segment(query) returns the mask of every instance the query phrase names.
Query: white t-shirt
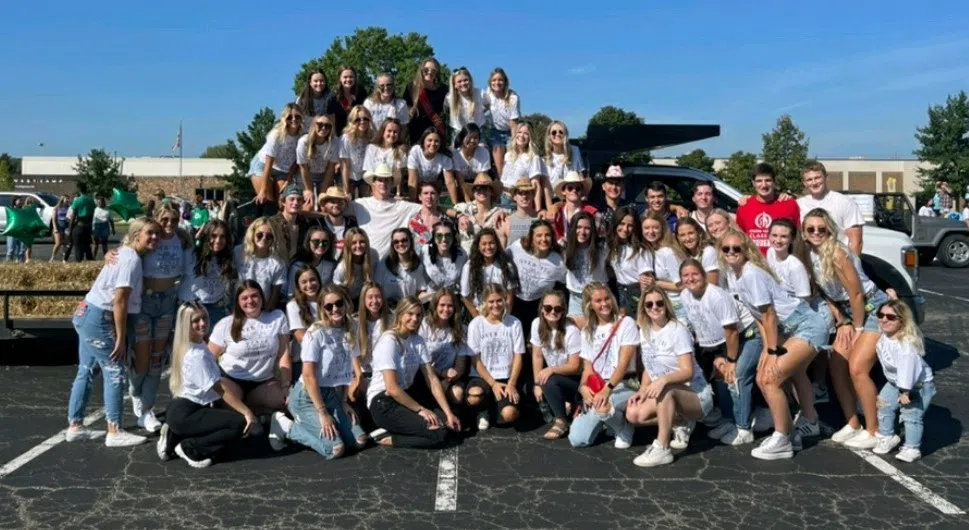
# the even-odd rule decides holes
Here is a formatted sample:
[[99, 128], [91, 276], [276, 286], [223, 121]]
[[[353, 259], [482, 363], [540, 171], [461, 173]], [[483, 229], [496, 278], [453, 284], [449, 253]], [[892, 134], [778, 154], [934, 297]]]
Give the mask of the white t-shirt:
[[265, 143], [256, 156], [259, 157], [273, 156], [273, 161], [272, 168], [277, 171], [284, 172], [289, 172], [291, 168], [296, 162], [296, 153], [299, 137], [287, 134], [282, 140], [278, 139], [278, 129], [274, 128], [267, 134]]
[[530, 329], [530, 344], [541, 349], [546, 366], [551, 367], [557, 367], [567, 364], [570, 356], [574, 354], [579, 354], [581, 350], [581, 345], [580, 330], [574, 325], [570, 323], [566, 323], [565, 335], [562, 349], [557, 349], [551, 346], [555, 344], [558, 334], [558, 330], [552, 329], [550, 333], [549, 346], [545, 346], [541, 343], [539, 331], [540, 323], [540, 317], [535, 318]]
[[189, 400], [204, 407], [222, 398], [213, 388], [215, 384], [221, 381], [221, 374], [215, 357], [202, 343], [190, 343], [182, 361], [181, 369], [182, 387], [177, 397]]
[[494, 129], [505, 132], [510, 131], [511, 126], [510, 121], [520, 119], [520, 103], [518, 95], [515, 93], [508, 94], [507, 100], [495, 96], [489, 88], [482, 91], [482, 99], [489, 110], [491, 124]]
[[236, 379], [259, 382], [269, 380], [274, 376], [276, 360], [279, 349], [279, 337], [288, 335], [288, 321], [283, 311], [274, 310], [270, 312], [264, 311], [256, 318], [246, 318], [243, 325], [239, 342], [234, 341], [231, 335], [233, 316], [226, 316], [215, 325], [209, 340], [226, 350], [220, 359], [220, 366], [227, 375]]
[[94, 211], [93, 218], [93, 224], [102, 224], [110, 222], [111, 214], [110, 210], [104, 208], [96, 207]]
[[143, 259], [143, 273], [145, 278], [159, 278], [166, 279], [179, 278], [185, 274], [186, 265], [190, 264], [193, 252], [191, 248], [183, 249], [181, 240], [178, 236], [173, 234], [169, 239], [159, 238], [156, 249], [146, 255]]
[[613, 270], [615, 273], [617, 284], [626, 286], [639, 284], [639, 276], [644, 273], [650, 273], [654, 272], [653, 254], [648, 250], [643, 248], [639, 253], [633, 255], [633, 248], [629, 245], [622, 245], [619, 250], [616, 257], [611, 263]]
[[[635, 321], [629, 317], [623, 317], [617, 330], [605, 352], [596, 360], [612, 330], [615, 323], [601, 324], [595, 329], [592, 337], [589, 337], [586, 331], [582, 330], [580, 334], [582, 359], [593, 362], [593, 367], [602, 378], [608, 380], [617, 368], [620, 357], [620, 348], [628, 346], [639, 347], [640, 343], [638, 328]], [[627, 374], [634, 373], [636, 368], [634, 362], [630, 362], [626, 369]]]
[[477, 174], [484, 172], [489, 172], [491, 168], [490, 154], [486, 148], [480, 145], [476, 147], [470, 160], [466, 159], [460, 148], [452, 151], [452, 161], [455, 174], [459, 181], [468, 182], [473, 181]]
[[[340, 328], [329, 328], [318, 326], [304, 334], [301, 345], [303, 363], [315, 363], [317, 383], [321, 387], [333, 388], [350, 385], [354, 379], [353, 366], [353, 358], [359, 357], [359, 348], [355, 347], [350, 341], [346, 331]], [[351, 334], [357, 333], [355, 329], [351, 327]]]
[[[231, 290], [231, 280], [226, 279], [222, 274], [221, 267], [215, 257], [209, 259], [205, 276], [200, 276], [194, 273], [194, 264], [192, 270], [190, 288], [191, 298], [203, 304], [212, 304], [219, 303], [224, 301], [228, 290]], [[191, 262], [195, 263], [195, 257], [193, 256]]]
[[[331, 283], [336, 265], [335, 263], [322, 259], [319, 264], [314, 267], [319, 275], [321, 288]], [[284, 293], [287, 298], [293, 297], [298, 290], [298, 286], [296, 282], [296, 275], [304, 262], [300, 261], [296, 261], [291, 265], [289, 270], [288, 279]]]
[[237, 271], [239, 281], [252, 280], [259, 284], [267, 301], [270, 297], [274, 286], [280, 286], [281, 292], [286, 280], [286, 270], [283, 263], [277, 258], [271, 255], [264, 257], [254, 257], [244, 258], [243, 253], [243, 248], [240, 244], [234, 248], [234, 264]]
[[315, 174], [324, 174], [329, 163], [338, 163], [340, 151], [340, 140], [330, 141], [315, 146], [312, 159], [307, 154], [309, 134], [305, 134], [299, 138], [296, 149], [296, 162], [301, 166], [308, 165], [310, 173]]
[[739, 325], [739, 318], [732, 296], [717, 285], [708, 284], [703, 296], [698, 300], [689, 289], [683, 289], [681, 293], [681, 300], [687, 312], [690, 324], [693, 328], [699, 346], [707, 348], [712, 347], [725, 343], [724, 326]]
[[704, 247], [699, 258], [705, 272], [710, 272], [719, 271], [719, 263], [716, 249], [712, 246], [708, 246]]
[[778, 261], [775, 249], [771, 246], [767, 252], [767, 262], [780, 279], [783, 287], [788, 293], [795, 297], [804, 299], [811, 296], [810, 278], [806, 269], [801, 261], [795, 257], [789, 255], [784, 261]]
[[408, 271], [402, 266], [398, 266], [396, 271], [391, 271], [387, 266], [385, 260], [380, 260], [376, 266], [374, 277], [376, 282], [383, 288], [385, 297], [391, 301], [398, 301], [407, 296], [416, 296], [427, 290], [426, 275], [422, 264], [418, 264], [414, 269]]
[[[832, 301], [839, 302], [849, 301], [850, 296], [847, 290], [836, 275], [824, 282], [821, 281], [822, 268], [820, 256], [816, 252], [812, 250], [810, 256], [816, 280], [819, 286], [822, 290]], [[868, 278], [863, 269], [860, 259], [851, 251], [845, 251], [851, 261], [859, 277], [863, 293], [867, 296], [876, 290], [877, 286]]]
[[574, 293], [581, 293], [587, 284], [594, 281], [605, 283], [608, 279], [606, 268], [606, 262], [608, 258], [608, 250], [605, 246], [601, 246], [598, 250], [597, 263], [593, 265], [590, 258], [589, 247], [579, 249], [575, 257], [574, 262], [575, 266], [567, 271], [565, 278], [566, 289]]
[[87, 303], [107, 311], [113, 311], [114, 297], [116, 288], [131, 288], [127, 310], [128, 314], [137, 314], [141, 312], [143, 286], [142, 265], [142, 259], [135, 250], [128, 246], [123, 246], [118, 250], [117, 261], [114, 265], [106, 265], [102, 267], [93, 285], [85, 297]]
[[549, 177], [550, 184], [553, 188], [560, 181], [564, 179], [568, 171], [574, 171], [580, 173], [584, 172], [585, 168], [579, 148], [573, 145], [568, 145], [571, 152], [571, 162], [566, 165], [566, 158], [565, 154], [552, 153], [551, 163], [547, 163], [543, 158], [543, 173]]
[[[461, 281], [461, 293], [463, 297], [472, 299], [472, 302], [475, 307], [480, 307], [483, 301], [479, 293], [475, 293], [472, 298], [470, 271], [470, 262], [466, 262], [462, 268]], [[504, 276], [500, 267], [497, 263], [493, 263], [484, 267], [482, 271], [482, 279], [481, 284], [482, 288], [490, 283], [495, 283], [500, 284], [508, 288], [508, 282], [505, 281]]]
[[520, 240], [511, 244], [506, 252], [510, 255], [518, 270], [520, 287], [517, 297], [525, 301], [533, 301], [538, 299], [553, 288], [556, 282], [564, 281], [566, 271], [563, 258], [559, 253], [553, 251], [543, 259], [537, 258], [523, 249]]
[[931, 207], [923, 205], [919, 208], [918, 213], [919, 216], [928, 217], [935, 217], [935, 212]]
[[452, 93], [448, 92], [445, 99], [445, 105], [450, 116], [449, 120], [451, 129], [458, 131], [469, 123], [474, 123], [480, 127], [483, 127], [485, 123], [485, 105], [480, 91], [472, 91], [471, 97], [473, 98], [474, 106], [474, 111], [472, 115], [469, 108], [471, 100], [464, 96], [459, 96], [457, 109], [452, 108], [451, 104], [452, 100]]
[[351, 169], [350, 176], [350, 181], [362, 181], [364, 169], [363, 164], [367, 148], [370, 144], [365, 140], [361, 140], [354, 142], [347, 136], [340, 136], [340, 145], [339, 158], [345, 160], [349, 160]]
[[[286, 314], [289, 327], [289, 331], [294, 332], [297, 330], [307, 330], [317, 318], [319, 314], [319, 310], [318, 303], [314, 301], [309, 302], [310, 315], [311, 319], [309, 323], [303, 321], [300, 313], [299, 306], [295, 300], [291, 300], [286, 305]], [[293, 339], [290, 345], [290, 353], [293, 360], [298, 361], [301, 357], [301, 343], [296, 340], [295, 333], [293, 333]]]
[[427, 284], [428, 288], [435, 291], [445, 288], [449, 288], [460, 285], [463, 267], [468, 260], [468, 254], [459, 246], [456, 259], [452, 261], [449, 255], [438, 255], [436, 263], [432, 263], [429, 250], [425, 248], [421, 255], [424, 270], [427, 277]]
[[543, 164], [541, 158], [537, 155], [526, 153], [519, 154], [516, 158], [512, 159], [513, 154], [511, 148], [504, 156], [504, 166], [502, 172], [501, 179], [502, 183], [505, 188], [513, 188], [520, 178], [526, 178], [533, 179], [542, 175], [544, 170]]
[[396, 374], [396, 379], [399, 386], [405, 390], [411, 386], [419, 369], [422, 365], [432, 363], [431, 358], [423, 338], [418, 334], [413, 334], [401, 343], [395, 337], [392, 332], [385, 332], [379, 339], [373, 350], [372, 361], [373, 374], [367, 390], [367, 397], [368, 407], [372, 402], [373, 398], [386, 390], [383, 370], [394, 370]]
[[[364, 280], [363, 268], [363, 264], [353, 264], [353, 284], [348, 284], [346, 269], [342, 260], [336, 266], [332, 278], [332, 282], [337, 285], [341, 286], [345, 289], [352, 300], [357, 300], [361, 293]], [[372, 267], [375, 267], [377, 262], [371, 261]], [[373, 273], [370, 278], [374, 278]]]
[[691, 355], [693, 364], [693, 378], [686, 384], [698, 393], [704, 390], [707, 384], [702, 371], [693, 355], [693, 340], [688, 328], [679, 322], [671, 321], [658, 331], [652, 329], [640, 331], [641, 347], [641, 359], [644, 367], [652, 381], [679, 370], [679, 356]]
[[845, 244], [849, 243], [845, 230], [852, 227], [865, 225], [865, 221], [860, 209], [855, 201], [836, 191], [828, 191], [824, 198], [818, 200], [809, 195], [797, 199], [802, 223], [807, 214], [815, 208], [822, 208], [827, 211], [839, 228], [838, 239]]
[[374, 130], [379, 130], [387, 118], [395, 118], [399, 121], [401, 125], [406, 125], [409, 121], [409, 109], [405, 100], [401, 98], [396, 98], [390, 103], [383, 103], [368, 97], [363, 101], [363, 106], [369, 110], [371, 114]]
[[406, 166], [406, 157], [402, 155], [401, 157], [395, 158], [396, 148], [383, 148], [373, 144], [367, 145], [363, 163], [363, 172], [374, 171], [379, 164], [384, 163], [388, 165], [392, 170], [404, 169]]
[[407, 166], [408, 170], [413, 169], [417, 171], [419, 183], [428, 182], [437, 182], [441, 180], [443, 171], [453, 171], [453, 163], [450, 157], [439, 152], [435, 154], [432, 159], [427, 159], [424, 154], [421, 146], [415, 145], [410, 149], [407, 159]]
[[780, 324], [786, 321], [800, 305], [801, 301], [787, 293], [776, 280], [767, 273], [755, 265], [749, 262], [745, 264], [739, 279], [732, 269], [728, 269], [726, 276], [729, 290], [732, 294], [737, 294], [756, 320], [760, 321], [763, 317], [763, 313], [759, 308], [768, 305], [773, 305]]
[[[465, 341], [456, 346], [452, 331], [448, 328], [435, 329], [429, 324], [428, 319], [424, 319], [419, 332], [425, 343], [432, 359], [432, 363], [435, 370], [440, 373], [454, 367], [458, 356], [472, 357], [473, 353]], [[465, 328], [465, 337], [467, 337], [467, 329]]]
[[392, 231], [397, 228], [407, 228], [409, 222], [421, 208], [420, 204], [405, 201], [385, 200], [379, 200], [374, 197], [366, 197], [354, 200], [350, 204], [350, 211], [357, 220], [358, 226], [368, 234], [371, 248], [375, 249], [381, 258], [385, 257], [391, 250]]
[[[372, 354], [376, 346], [377, 342], [384, 332], [384, 327], [382, 321], [379, 319], [367, 322], [367, 335], [369, 338], [369, 345], [371, 354], [370, 358], [361, 361], [362, 369], [363, 372], [371, 372], [372, 368], [371, 364]], [[359, 319], [354, 321], [359, 325]]]
[[[682, 261], [670, 247], [663, 247], [656, 251], [654, 257], [654, 271], [657, 280], [678, 284], [681, 282], [679, 274], [679, 269]], [[672, 303], [676, 304], [680, 303], [678, 291], [665, 291]]]
[[[526, 353], [522, 325], [518, 319], [510, 315], [506, 315], [501, 323], [493, 324], [484, 316], [480, 315], [472, 320], [468, 329], [468, 345], [472, 352], [479, 357], [493, 378], [499, 380], [506, 379], [510, 377], [514, 355]], [[479, 376], [478, 372], [472, 367], [471, 376]]]
[[900, 389], [911, 390], [918, 384], [933, 380], [933, 372], [922, 356], [918, 352], [915, 345], [911, 342], [891, 339], [882, 333], [876, 345], [876, 351], [886, 379]]

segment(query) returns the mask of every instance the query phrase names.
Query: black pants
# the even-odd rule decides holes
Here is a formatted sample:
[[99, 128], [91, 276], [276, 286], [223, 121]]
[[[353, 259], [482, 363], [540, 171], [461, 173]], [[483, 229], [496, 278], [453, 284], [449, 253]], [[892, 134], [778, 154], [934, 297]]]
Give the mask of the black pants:
[[726, 356], [726, 344], [722, 344], [712, 347], [704, 347], [697, 345], [696, 350], [696, 359], [698, 364], [703, 372], [704, 376], [707, 381], [711, 381], [714, 379], [713, 366], [715, 358], [719, 356]]
[[369, 408], [371, 414], [376, 425], [385, 429], [391, 435], [394, 447], [403, 448], [415, 448], [430, 449], [443, 447], [449, 442], [452, 432], [446, 427], [444, 414], [438, 409], [432, 410], [439, 418], [442, 424], [438, 429], [432, 430], [428, 429], [423, 418], [418, 414], [410, 410], [385, 393], [381, 392], [372, 401]]
[[580, 376], [565, 376], [556, 374], [549, 377], [545, 385], [542, 386], [545, 401], [547, 402], [556, 419], [568, 422], [568, 416], [566, 412], [566, 403], [578, 404]]
[[[92, 228], [91, 224], [83, 221], [78, 221], [71, 232], [71, 243], [75, 256], [75, 261], [80, 262], [86, 259], [90, 261], [94, 260], [92, 252]], [[69, 250], [65, 252], [65, 259], [67, 259]]]
[[[507, 407], [511, 407], [520, 408], [522, 400], [524, 397], [523, 386], [520, 382], [516, 389], [519, 393], [519, 404], [513, 404], [506, 395], [497, 401], [491, 388], [482, 378], [476, 377], [471, 377], [467, 386], [468, 391], [474, 388], [480, 388], [482, 403], [473, 409], [475, 410], [488, 412], [486, 413], [500, 424], [506, 424], [501, 416], [501, 412]], [[507, 384], [508, 378], [494, 380], [497, 382]]]
[[246, 425], [246, 419], [236, 411], [205, 406], [183, 398], [175, 398], [167, 410], [166, 419], [172, 435], [169, 440], [170, 449], [179, 443], [188, 457], [194, 460], [202, 460], [211, 457], [230, 442], [241, 438]]

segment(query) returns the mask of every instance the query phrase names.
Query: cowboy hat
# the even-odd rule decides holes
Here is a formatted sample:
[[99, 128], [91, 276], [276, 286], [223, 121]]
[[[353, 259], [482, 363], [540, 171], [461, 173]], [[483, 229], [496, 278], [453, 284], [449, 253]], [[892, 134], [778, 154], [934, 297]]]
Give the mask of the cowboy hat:
[[393, 171], [389, 165], [383, 162], [378, 164], [374, 170], [370, 172], [366, 172], [364, 175], [364, 180], [368, 185], [372, 185], [374, 180], [377, 179], [393, 178]]
[[492, 197], [499, 197], [503, 190], [502, 183], [493, 181], [487, 173], [479, 173], [472, 183], [472, 192], [475, 187], [482, 186], [486, 186], [492, 188]]
[[582, 191], [580, 196], [587, 196], [591, 188], [591, 181], [585, 178], [577, 172], [573, 171], [569, 171], [566, 175], [564, 179], [556, 183], [554, 191], [557, 196], [564, 198], [564, 187], [569, 184], [582, 184]]
[[513, 187], [513, 191], [536, 191], [537, 187], [536, 183], [532, 180], [525, 177], [523, 177], [518, 179]]
[[324, 193], [319, 194], [318, 199], [319, 202], [322, 203], [328, 200], [341, 200], [345, 201], [348, 200], [348, 196], [347, 196], [342, 188], [338, 186], [331, 186], [326, 189]]

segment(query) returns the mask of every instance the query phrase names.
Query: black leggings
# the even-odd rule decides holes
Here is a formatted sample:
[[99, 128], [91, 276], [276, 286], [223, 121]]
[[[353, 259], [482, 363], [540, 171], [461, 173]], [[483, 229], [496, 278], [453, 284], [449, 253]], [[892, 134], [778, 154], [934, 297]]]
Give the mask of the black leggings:
[[547, 402], [556, 419], [568, 422], [568, 416], [566, 412], [566, 403], [573, 403], [575, 406], [579, 401], [579, 376], [565, 376], [556, 374], [549, 377], [545, 385], [542, 386], [545, 401]]
[[[92, 228], [91, 224], [84, 222], [78, 222], [74, 227], [71, 233], [71, 242], [75, 256], [75, 261], [78, 262], [85, 260], [93, 261], [93, 257], [91, 245], [92, 241]], [[67, 259], [67, 253], [65, 253], [65, 259]]]
[[450, 440], [452, 433], [447, 427], [444, 415], [438, 408], [431, 411], [437, 415], [441, 422], [441, 426], [434, 430], [428, 429], [423, 418], [417, 413], [410, 410], [382, 391], [372, 399], [369, 407], [370, 413], [376, 425], [386, 430], [391, 436], [394, 447], [403, 448], [412, 448], [431, 449], [444, 447]]
[[242, 437], [246, 424], [245, 418], [236, 411], [200, 405], [185, 398], [175, 398], [166, 412], [166, 419], [172, 434], [169, 439], [169, 451], [180, 443], [187, 456], [194, 460], [201, 460], [211, 457], [227, 444]]
[[[501, 416], [501, 412], [507, 407], [512, 407], [519, 408], [523, 397], [523, 393], [520, 385], [516, 389], [519, 393], [519, 404], [512, 404], [507, 395], [496, 401], [494, 394], [491, 388], [482, 378], [472, 376], [467, 386], [468, 396], [471, 395], [470, 390], [474, 388], [478, 388], [482, 390], [481, 399], [481, 404], [470, 408], [487, 411], [500, 424], [505, 423]], [[508, 378], [504, 379], [496, 379], [495, 382], [508, 384]]]

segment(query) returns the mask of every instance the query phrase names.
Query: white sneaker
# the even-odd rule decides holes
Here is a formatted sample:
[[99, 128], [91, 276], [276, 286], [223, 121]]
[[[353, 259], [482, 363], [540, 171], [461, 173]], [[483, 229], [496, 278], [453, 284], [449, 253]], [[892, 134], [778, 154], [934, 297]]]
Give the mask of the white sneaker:
[[293, 422], [281, 412], [277, 412], [272, 415], [270, 424], [269, 443], [273, 450], [278, 451], [282, 450], [285, 446], [289, 431], [292, 428]]
[[724, 421], [717, 426], [707, 431], [707, 436], [711, 439], [719, 440], [736, 429], [736, 425], [733, 423], [728, 421]]
[[656, 439], [652, 444], [641, 454], [634, 459], [633, 464], [640, 467], [653, 467], [673, 463], [674, 457], [670, 449], [662, 447]]
[[837, 443], [843, 444], [864, 430], [861, 428], [854, 428], [849, 425], [851, 424], [847, 424], [832, 435], [831, 440]]
[[751, 430], [736, 428], [734, 430], [724, 435], [720, 440], [723, 443], [727, 445], [736, 446], [752, 443], [755, 439], [753, 432]]
[[614, 443], [615, 448], [620, 449], [628, 449], [631, 445], [635, 427], [627, 422], [624, 425], [616, 435]]
[[378, 428], [369, 433], [369, 437], [376, 442], [385, 437], [389, 435], [388, 431], [383, 428]]
[[819, 421], [810, 422], [799, 412], [796, 417], [794, 423], [795, 430], [799, 433], [801, 437], [816, 437], [821, 435]]
[[911, 463], [921, 458], [921, 454], [920, 449], [910, 447], [906, 446], [902, 446], [904, 447], [897, 453], [895, 457], [896, 459], [904, 462]]
[[160, 460], [164, 462], [168, 461], [171, 455], [168, 450], [169, 434], [169, 426], [167, 423], [162, 425], [159, 437], [156, 443], [156, 452]]
[[670, 447], [674, 449], [681, 450], [685, 449], [689, 446], [689, 441], [696, 424], [696, 422], [691, 420], [686, 420], [682, 425], [674, 426], [672, 430], [673, 432], [673, 438], [670, 443]]
[[794, 453], [789, 436], [775, 431], [775, 432], [757, 447], [751, 451], [751, 456], [758, 459], [765, 460], [775, 460], [792, 458]]
[[75, 428], [69, 427], [65, 434], [65, 441], [70, 442], [85, 440], [93, 440], [105, 435], [107, 431], [99, 430], [91, 430], [83, 426]]
[[180, 443], [173, 449], [178, 456], [192, 467], [197, 469], [209, 467], [212, 463], [212, 459], [210, 458], [205, 459], [201, 460], [193, 460], [186, 455]]
[[490, 422], [486, 415], [482, 415], [478, 417], [478, 422], [477, 426], [479, 431], [487, 431], [490, 427]]
[[143, 408], [143, 404], [141, 398], [133, 395], [129, 392], [132, 404], [133, 415], [140, 420], [144, 412]]
[[769, 431], [774, 428], [774, 422], [772, 414], [768, 408], [760, 407], [754, 410], [751, 417], [751, 430], [756, 433], [761, 433]]
[[127, 447], [139, 445], [147, 441], [147, 438], [142, 436], [136, 435], [123, 430], [113, 433], [107, 433], [105, 439], [105, 445], [108, 447]]
[[827, 388], [824, 386], [822, 386], [815, 382], [812, 385], [814, 397], [814, 401], [816, 404], [823, 403], [828, 403], [830, 400]]
[[862, 429], [859, 433], [844, 443], [845, 446], [852, 449], [865, 450], [873, 449], [877, 445], [878, 441], [876, 436], [873, 435]]
[[875, 454], [884, 455], [892, 451], [901, 441], [900, 437], [894, 434], [890, 436], [884, 436], [879, 433], [876, 437], [877, 441], [876, 445], [872, 450]]
[[158, 432], [161, 428], [162, 424], [155, 416], [153, 410], [148, 410], [139, 417], [137, 422], [139, 427], [141, 427], [150, 433]]

